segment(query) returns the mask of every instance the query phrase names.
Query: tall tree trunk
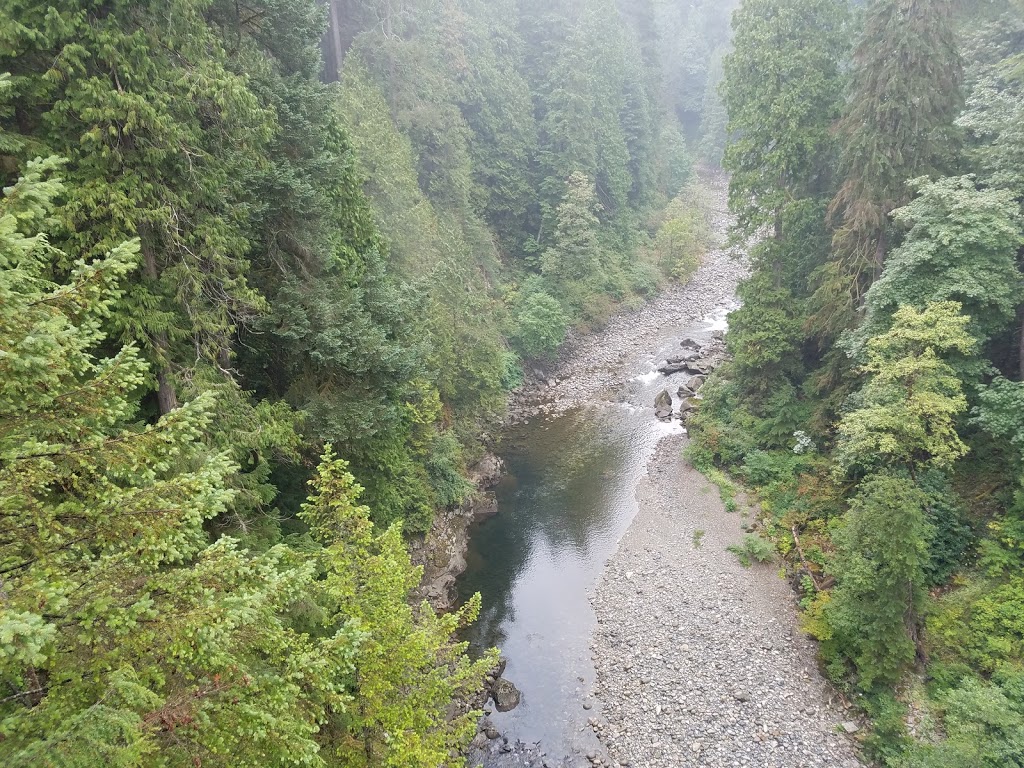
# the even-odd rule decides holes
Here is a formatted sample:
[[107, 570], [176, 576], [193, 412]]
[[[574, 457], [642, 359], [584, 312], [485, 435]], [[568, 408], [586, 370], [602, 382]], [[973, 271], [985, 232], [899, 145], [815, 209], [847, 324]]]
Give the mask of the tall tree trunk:
[[[876, 281], [881, 275], [884, 268], [884, 263], [886, 252], [888, 245], [886, 229], [884, 227], [879, 231], [874, 258], [874, 272], [872, 282]], [[889, 213], [885, 213], [884, 216], [887, 217]]]
[[1024, 381], [1024, 304], [1018, 310], [1019, 325], [1018, 342], [1018, 381]]
[[[166, 332], [160, 331], [151, 335], [151, 342], [155, 352], [153, 364], [156, 370], [158, 407], [160, 415], [165, 415], [179, 406], [176, 393], [172, 380], [170, 368], [167, 362], [169, 355], [169, 344]], [[141, 247], [143, 255], [143, 276], [149, 282], [155, 283], [160, 278], [151, 237], [148, 231], [148, 227], [142, 226], [140, 230]]]

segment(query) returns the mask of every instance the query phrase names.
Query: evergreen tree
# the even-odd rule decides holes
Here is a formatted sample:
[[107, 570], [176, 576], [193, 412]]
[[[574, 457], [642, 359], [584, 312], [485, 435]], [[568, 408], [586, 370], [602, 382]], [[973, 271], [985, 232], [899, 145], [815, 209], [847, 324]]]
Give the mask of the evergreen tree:
[[[311, 571], [277, 549], [252, 558], [227, 539], [208, 545], [203, 523], [224, 511], [233, 494], [224, 484], [231, 467], [225, 455], [210, 452], [200, 440], [214, 417], [212, 398], [203, 396], [170, 412], [154, 425], [139, 424], [137, 394], [146, 381], [147, 365], [130, 345], [111, 357], [95, 357], [92, 352], [103, 337], [102, 324], [120, 300], [120, 284], [139, 262], [139, 242], [121, 245], [104, 257], [70, 260], [34, 231], [47, 221], [49, 200], [61, 187], [39, 179], [49, 164], [33, 162], [0, 206], [0, 417], [0, 567], [4, 574], [4, 601], [0, 609], [0, 677], [7, 692], [0, 707], [1, 753], [7, 765], [140, 765], [155, 758], [168, 765], [230, 765], [303, 761], [316, 764], [315, 714], [302, 703], [306, 691], [327, 691], [337, 682], [316, 679], [313, 650], [293, 647], [283, 614], [311, 583]], [[354, 633], [341, 629], [334, 640], [339, 671], [350, 669], [344, 649], [355, 644]], [[71, 264], [68, 283], [54, 285], [46, 277], [57, 263]]]
[[554, 284], [564, 288], [569, 281], [580, 281], [596, 274], [601, 264], [601, 250], [597, 235], [599, 224], [597, 213], [598, 207], [593, 181], [580, 171], [569, 176], [565, 196], [557, 210], [557, 227], [552, 239], [552, 245], [545, 251], [541, 266], [542, 274]]
[[726, 150], [724, 167], [731, 172], [730, 202], [742, 231], [749, 234], [767, 226], [777, 240], [786, 234], [783, 227], [787, 206], [799, 207], [806, 199], [816, 200], [831, 193], [835, 147], [830, 128], [841, 107], [843, 81], [840, 66], [845, 51], [847, 34], [845, 4], [830, 0], [761, 0], [745, 3], [735, 17], [734, 51], [725, 58], [725, 80], [721, 90], [729, 113], [729, 133], [734, 137]]
[[730, 207], [737, 215], [737, 232], [748, 238], [766, 229], [770, 235], [752, 248], [753, 274], [739, 289], [744, 303], [731, 322], [729, 344], [735, 355], [736, 378], [746, 407], [772, 424], [762, 439], [787, 440], [807, 414], [797, 401], [806, 370], [805, 331], [809, 278], [827, 252], [827, 236], [823, 222], [827, 198], [832, 194], [836, 148], [831, 126], [840, 109], [843, 89], [841, 62], [846, 49], [846, 6], [833, 0], [760, 0], [744, 4], [734, 17], [736, 47], [725, 59], [725, 77], [721, 90], [729, 115], [730, 140], [722, 165], [730, 172]]
[[248, 215], [257, 204], [245, 182], [260, 165], [274, 119], [246, 86], [244, 77], [232, 71], [223, 45], [204, 17], [206, 2], [141, 3], [117, 2], [96, 13], [76, 0], [51, 5], [30, 0], [16, 0], [0, 9], [0, 27], [4, 28], [0, 71], [10, 71], [17, 96], [17, 127], [29, 152], [56, 153], [68, 158], [68, 193], [59, 211], [62, 227], [56, 234], [73, 249], [88, 255], [100, 255], [128, 238], [139, 237], [142, 251], [139, 279], [133, 281], [112, 314], [112, 327], [120, 341], [138, 343], [154, 366], [160, 414], [176, 407], [181, 383], [191, 377], [197, 359], [226, 369], [231, 332], [238, 324], [250, 321], [265, 305], [247, 282]]
[[869, 340], [864, 371], [870, 377], [839, 426], [836, 472], [862, 477], [837, 543], [839, 552], [833, 569], [839, 582], [829, 605], [829, 616], [844, 653], [854, 661], [860, 685], [868, 690], [876, 683], [893, 684], [913, 658], [919, 635], [919, 617], [926, 583], [925, 570], [931, 527], [924, 513], [929, 498], [919, 487], [919, 478], [926, 469], [948, 470], [969, 450], [956, 431], [955, 419], [968, 408], [956, 372], [944, 358], [952, 354], [970, 354], [976, 342], [966, 331], [969, 321], [956, 302], [935, 302], [918, 311], [905, 305], [894, 313], [892, 329]]
[[952, 123], [963, 103], [962, 89], [963, 71], [951, 19], [953, 4], [947, 0], [875, 0], [867, 11], [864, 30], [855, 50], [847, 108], [839, 125], [843, 146], [841, 169], [843, 182], [829, 209], [835, 228], [835, 264], [821, 273], [816, 325], [828, 333], [844, 324], [848, 326], [870, 283], [880, 275], [893, 237], [888, 214], [910, 201], [907, 180], [934, 173], [948, 166], [953, 143]]
[[[139, 396], [148, 368], [132, 345], [107, 358], [93, 354], [103, 341], [103, 322], [120, 299], [120, 285], [136, 266], [140, 248], [135, 240], [99, 258], [74, 259], [50, 246], [38, 228], [51, 222], [50, 202], [63, 186], [49, 177], [54, 161], [35, 161], [0, 204], [0, 432], [0, 558], [4, 599], [0, 609], [0, 734], [0, 759], [11, 766], [144, 766], [425, 765], [452, 764], [451, 752], [465, 745], [478, 712], [450, 716], [450, 702], [480, 688], [494, 655], [471, 662], [451, 635], [476, 614], [478, 600], [443, 618], [407, 602], [417, 580], [396, 526], [377, 536], [346, 464], [325, 454], [314, 491], [302, 514], [312, 535], [253, 555], [227, 536], [211, 544], [203, 525], [224, 512], [234, 493], [226, 485], [231, 463], [201, 440], [215, 417], [215, 399], [204, 394], [147, 425], [139, 420]], [[68, 282], [56, 284], [47, 278], [57, 264], [70, 264]]]

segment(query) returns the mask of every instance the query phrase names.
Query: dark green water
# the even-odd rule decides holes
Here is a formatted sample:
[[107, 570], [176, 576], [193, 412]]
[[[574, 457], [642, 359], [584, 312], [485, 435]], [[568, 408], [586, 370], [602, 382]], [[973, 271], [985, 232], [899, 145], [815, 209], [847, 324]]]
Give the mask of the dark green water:
[[479, 525], [472, 534], [467, 571], [459, 582], [462, 599], [480, 591], [484, 608], [469, 637], [475, 648], [498, 646], [509, 660], [505, 676], [522, 689], [523, 701], [515, 711], [493, 715], [500, 730], [528, 743], [539, 741], [554, 754], [587, 749], [589, 732], [580, 733], [575, 724], [590, 715], [581, 706], [595, 679], [588, 646], [595, 619], [587, 596], [636, 511], [635, 488], [659, 438], [682, 427], [655, 421], [648, 410], [625, 405], [588, 408], [510, 430], [501, 445], [508, 472], [497, 489], [499, 514]]

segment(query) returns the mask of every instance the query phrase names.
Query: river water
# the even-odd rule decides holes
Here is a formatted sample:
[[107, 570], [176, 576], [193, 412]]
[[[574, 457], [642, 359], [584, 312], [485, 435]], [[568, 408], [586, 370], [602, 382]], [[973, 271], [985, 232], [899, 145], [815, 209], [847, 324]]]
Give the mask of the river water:
[[684, 431], [677, 419], [665, 424], [654, 417], [653, 399], [662, 388], [673, 394], [686, 375], [666, 377], [656, 371], [658, 364], [679, 352], [678, 340], [687, 335], [701, 341], [725, 326], [725, 308], [698, 324], [660, 330], [648, 355], [642, 354], [616, 373], [617, 383], [596, 402], [551, 418], [539, 418], [507, 430], [499, 448], [508, 472], [497, 488], [498, 514], [472, 529], [466, 571], [458, 583], [461, 600], [479, 591], [483, 597], [481, 615], [467, 637], [475, 650], [497, 646], [508, 660], [505, 676], [522, 690], [522, 703], [511, 712], [491, 714], [495, 725], [510, 741], [537, 744], [550, 755], [582, 755], [598, 744], [585, 721], [598, 713], [588, 694], [596, 680], [589, 647], [595, 619], [589, 599], [601, 570], [637, 511], [635, 492], [658, 442], [667, 435]]

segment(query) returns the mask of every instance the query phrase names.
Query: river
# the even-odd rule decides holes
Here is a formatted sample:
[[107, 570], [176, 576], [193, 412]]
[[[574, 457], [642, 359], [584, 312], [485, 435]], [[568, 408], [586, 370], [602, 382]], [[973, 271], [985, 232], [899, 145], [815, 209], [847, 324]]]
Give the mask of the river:
[[589, 693], [596, 677], [589, 646], [596, 619], [590, 601], [594, 584], [637, 511], [636, 489], [661, 438], [684, 431], [679, 421], [661, 422], [654, 417], [653, 399], [662, 388], [674, 392], [687, 375], [665, 377], [656, 370], [659, 364], [679, 351], [678, 340], [688, 336], [700, 341], [710, 340], [712, 332], [725, 327], [726, 306], [720, 300], [714, 312], [696, 323], [679, 313], [652, 326], [644, 341], [646, 349], [634, 348], [601, 372], [606, 384], [581, 403], [558, 415], [536, 417], [506, 430], [499, 448], [508, 472], [497, 488], [498, 514], [472, 529], [466, 569], [458, 585], [461, 600], [480, 591], [483, 611], [467, 637], [475, 649], [497, 646], [508, 660], [505, 676], [522, 690], [522, 703], [509, 713], [492, 712], [491, 720], [508, 740], [534, 746], [559, 760], [585, 754], [598, 744], [586, 721], [599, 712]]

